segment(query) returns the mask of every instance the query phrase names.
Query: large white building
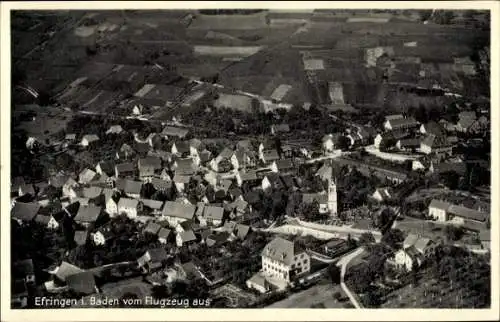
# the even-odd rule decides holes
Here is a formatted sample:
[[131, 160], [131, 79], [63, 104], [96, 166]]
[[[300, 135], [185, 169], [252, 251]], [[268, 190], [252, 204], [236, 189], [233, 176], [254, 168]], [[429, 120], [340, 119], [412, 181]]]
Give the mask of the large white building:
[[310, 272], [310, 256], [294, 242], [278, 237], [267, 244], [262, 253], [262, 269], [264, 276], [268, 277], [268, 278], [282, 281], [288, 283], [292, 281], [295, 277]]

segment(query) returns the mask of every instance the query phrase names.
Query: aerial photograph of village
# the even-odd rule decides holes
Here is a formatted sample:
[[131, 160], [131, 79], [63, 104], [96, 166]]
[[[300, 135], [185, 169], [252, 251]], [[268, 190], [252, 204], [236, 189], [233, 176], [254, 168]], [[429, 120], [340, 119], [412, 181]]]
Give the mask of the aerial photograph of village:
[[125, 308], [321, 308], [358, 309], [383, 308], [491, 308], [490, 77], [490, 10], [317, 9], [303, 10], [247, 9], [91, 10], [87, 10], [15, 10], [10, 13], [11, 70], [10, 243], [10, 309]]

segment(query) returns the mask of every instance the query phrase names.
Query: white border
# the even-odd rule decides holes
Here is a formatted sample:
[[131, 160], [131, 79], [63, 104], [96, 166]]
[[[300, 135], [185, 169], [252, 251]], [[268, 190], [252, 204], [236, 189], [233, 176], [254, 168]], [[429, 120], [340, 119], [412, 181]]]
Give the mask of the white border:
[[[370, 309], [359, 310], [349, 309], [256, 309], [251, 310], [239, 309], [182, 309], [178, 310], [144, 309], [78, 309], [44, 310], [10, 310], [10, 238], [9, 193], [1, 193], [1, 269], [2, 284], [1, 295], [1, 321], [76, 321], [107, 320], [135, 321], [144, 320], [159, 321], [163, 320], [190, 321], [217, 320], [230, 321], [243, 320], [277, 321], [282, 320], [292, 321], [321, 320], [381, 320], [385, 321], [450, 320], [458, 321], [469, 320], [496, 320], [499, 316], [498, 269], [499, 249], [499, 199], [492, 198], [492, 223], [491, 227], [492, 245], [491, 257], [492, 261], [492, 284], [491, 309]], [[1, 7], [0, 27], [1, 35], [1, 89], [0, 93], [2, 113], [0, 130], [1, 148], [1, 191], [10, 192], [10, 73], [10, 10], [17, 9], [88, 9], [181, 9], [226, 8], [295, 9], [318, 9], [327, 8], [350, 9], [380, 8], [407, 9], [491, 9], [491, 33], [496, 36], [491, 38], [491, 76], [492, 170], [491, 186], [492, 196], [499, 196], [499, 178], [493, 174], [500, 169], [498, 154], [499, 150], [499, 130], [497, 126], [499, 118], [499, 36], [499, 22], [500, 2], [492, 1], [398, 1], [390, 2], [358, 1], [354, 2], [276, 1], [229, 2], [221, 1], [197, 1], [181, 2], [175, 1], [141, 2], [137, 1], [105, 2], [43, 2], [2, 2]]]

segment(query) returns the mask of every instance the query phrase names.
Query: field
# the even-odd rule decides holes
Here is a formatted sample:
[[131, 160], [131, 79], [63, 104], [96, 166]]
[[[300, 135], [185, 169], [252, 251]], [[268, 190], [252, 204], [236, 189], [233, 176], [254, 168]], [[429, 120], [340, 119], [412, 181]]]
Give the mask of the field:
[[322, 304], [326, 308], [343, 308], [343, 305], [347, 302], [340, 302], [332, 297], [334, 293], [339, 292], [345, 297], [345, 295], [339, 285], [335, 285], [331, 283], [326, 282], [323, 284], [318, 284], [298, 293], [293, 294], [287, 298], [267, 306], [266, 308], [310, 308]]

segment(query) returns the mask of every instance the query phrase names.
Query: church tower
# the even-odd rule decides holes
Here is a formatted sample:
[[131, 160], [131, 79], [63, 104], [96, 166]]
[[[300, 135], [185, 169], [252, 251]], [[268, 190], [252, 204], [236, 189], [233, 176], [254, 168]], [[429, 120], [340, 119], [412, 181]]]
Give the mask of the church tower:
[[337, 191], [335, 182], [333, 179], [329, 179], [328, 182], [328, 208], [329, 212], [332, 217], [337, 215]]

